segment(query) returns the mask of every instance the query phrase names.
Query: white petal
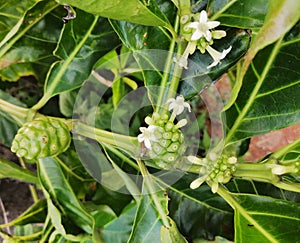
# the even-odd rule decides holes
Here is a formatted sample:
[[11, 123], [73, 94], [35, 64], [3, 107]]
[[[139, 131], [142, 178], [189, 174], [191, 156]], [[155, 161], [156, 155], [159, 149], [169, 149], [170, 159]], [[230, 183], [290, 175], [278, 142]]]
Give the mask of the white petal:
[[210, 31], [208, 29], [205, 34], [205, 37], [207, 41], [211, 41], [212, 37], [212, 35]]
[[145, 138], [144, 139], [144, 134], [139, 134], [137, 138], [139, 142], [143, 142]]
[[217, 31], [213, 31], [212, 34], [214, 39], [220, 39], [226, 36], [226, 32], [222, 30], [215, 30]]
[[198, 40], [203, 36], [203, 32], [202, 32], [197, 29], [196, 29], [192, 35], [191, 38], [191, 40]]
[[188, 108], [188, 111], [191, 112], [191, 108], [189, 104], [185, 102], [184, 103], [183, 105], [187, 108]]
[[204, 23], [207, 22], [208, 18], [207, 13], [205, 10], [203, 10], [200, 12], [199, 21], [200, 23]]
[[151, 143], [149, 139], [145, 139], [144, 142], [146, 148], [151, 149]]
[[190, 188], [193, 189], [195, 189], [201, 186], [202, 183], [203, 185], [203, 183], [206, 179], [206, 177], [204, 176], [202, 177], [201, 177], [195, 180], [190, 184]]
[[199, 23], [200, 22], [192, 22], [188, 24], [187, 23], [186, 27], [191, 28], [198, 29]]
[[219, 63], [219, 61], [215, 61], [212, 63], [208, 66], [207, 65], [207, 69], [209, 69], [213, 67], [218, 65]]
[[220, 22], [218, 21], [208, 21], [206, 24], [209, 29], [215, 28], [216, 27], [220, 25]]
[[211, 189], [213, 193], [216, 193], [218, 189], [219, 185], [217, 182], [213, 182]]
[[227, 54], [231, 51], [232, 47], [231, 45], [228, 49], [223, 50], [220, 60], [225, 58]]
[[175, 99], [173, 98], [169, 98], [166, 103], [166, 104], [175, 102]]
[[199, 165], [206, 166], [205, 160], [199, 158], [195, 156], [188, 156], [187, 158], [191, 163]]
[[187, 123], [187, 119], [183, 119], [179, 121], [176, 125], [176, 127], [180, 128], [186, 125]]

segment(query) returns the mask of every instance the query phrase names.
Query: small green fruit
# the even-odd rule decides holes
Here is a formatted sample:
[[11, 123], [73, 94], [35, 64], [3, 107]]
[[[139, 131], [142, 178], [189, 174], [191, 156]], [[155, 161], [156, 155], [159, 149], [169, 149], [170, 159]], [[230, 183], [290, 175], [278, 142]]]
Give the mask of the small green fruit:
[[36, 159], [55, 156], [67, 150], [70, 144], [71, 140], [70, 133], [66, 125], [62, 122], [58, 120], [51, 119], [44, 117], [46, 118], [37, 118], [23, 125], [19, 130], [12, 143], [11, 151], [15, 153], [19, 157], [24, 157], [31, 160]]

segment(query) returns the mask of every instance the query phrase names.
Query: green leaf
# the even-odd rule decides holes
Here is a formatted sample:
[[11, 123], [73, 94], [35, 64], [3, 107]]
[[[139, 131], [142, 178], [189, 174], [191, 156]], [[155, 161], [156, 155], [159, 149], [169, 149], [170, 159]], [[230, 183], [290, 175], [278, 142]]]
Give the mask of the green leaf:
[[12, 118], [8, 117], [8, 115], [1, 112], [0, 113], [0, 142], [8, 147], [10, 147], [14, 138], [15, 134], [16, 135], [19, 128], [15, 122]]
[[104, 227], [103, 234], [105, 242], [123, 243], [128, 241], [132, 227], [133, 222], [135, 213], [136, 213], [137, 208], [136, 204], [133, 202], [126, 206], [122, 212], [119, 217], [112, 221]]
[[[23, 76], [34, 75], [37, 79], [44, 80], [51, 63], [57, 60], [52, 54], [52, 53], [56, 46], [62, 24], [62, 20], [58, 19], [54, 14], [60, 14], [56, 11], [52, 11], [59, 5], [51, 1], [42, 1], [37, 4], [27, 12], [25, 16], [21, 20], [22, 23], [16, 31], [15, 29], [16, 25], [11, 31], [9, 39], [0, 39], [0, 64], [1, 68], [0, 72], [0, 76], [3, 81], [7, 80], [10, 81], [16, 81]], [[14, 8], [19, 8], [22, 4], [20, 1]]]
[[298, 0], [297, 2], [288, 0], [271, 0], [270, 4], [266, 18], [263, 26], [253, 41], [253, 43], [250, 48], [246, 58], [246, 62], [250, 62], [254, 57], [258, 51], [277, 40], [293, 27], [300, 19], [300, 3]]
[[232, 49], [228, 55], [222, 61], [219, 65], [211, 69], [207, 69], [207, 66], [212, 63], [212, 58], [208, 53], [202, 54], [197, 50], [189, 59], [189, 68], [183, 72], [182, 77], [182, 81], [180, 85], [179, 93], [183, 95], [186, 98], [190, 98], [193, 96], [197, 95], [200, 91], [204, 89], [223, 74], [231, 67], [244, 55], [247, 50], [250, 40], [250, 38], [246, 31], [241, 30], [233, 29], [226, 30], [227, 34], [226, 38], [216, 41], [213, 47], [219, 51], [226, 49], [230, 46], [232, 46]]
[[55, 0], [62, 4], [71, 5], [90, 13], [108, 18], [127, 21], [144, 25], [155, 26], [163, 26], [171, 28], [169, 23], [167, 19], [157, 6], [155, 1], [151, 0], [146, 3], [138, 0], [117, 1], [103, 0], [98, 1], [88, 0], [84, 1], [76, 0]]
[[286, 0], [283, 1], [279, 0], [273, 0], [275, 1], [270, 1], [270, 5], [268, 9], [267, 15], [265, 19], [264, 24], [255, 37], [253, 41], [245, 58], [245, 62], [243, 64], [242, 70], [233, 88], [231, 97], [227, 104], [225, 108], [227, 110], [235, 101], [240, 90], [242, 84], [242, 80], [252, 61], [256, 54], [265, 47], [270, 44], [276, 41], [280, 38], [296, 24], [300, 17], [300, 3], [292, 1]]
[[0, 169], [1, 167], [0, 176], [1, 179], [6, 178], [10, 178], [19, 180], [30, 183], [39, 184], [39, 182], [37, 176], [33, 173], [27, 170], [22, 168], [16, 164], [12, 162], [0, 157]]
[[235, 210], [235, 242], [298, 242], [300, 239], [298, 232], [298, 228], [300, 227], [300, 209], [299, 204], [282, 200], [259, 196], [243, 194], [232, 195], [236, 200], [234, 204]]
[[67, 91], [60, 93], [59, 98], [59, 108], [61, 113], [66, 117], [72, 117], [73, 113], [73, 108], [78, 92], [77, 90], [70, 90], [72, 91]]
[[84, 205], [85, 209], [94, 217], [95, 221], [95, 226], [100, 228], [104, 226], [110, 222], [116, 219], [117, 217], [113, 210], [107, 205], [97, 205], [91, 202], [85, 202]]
[[114, 81], [112, 87], [113, 96], [112, 97], [113, 106], [116, 108], [119, 102], [126, 93], [125, 92], [125, 87], [124, 85], [123, 78], [119, 78], [115, 80]]
[[[23, 20], [24, 16], [29, 9], [35, 5], [38, 1], [34, 0], [23, 1], [15, 0], [8, 1], [4, 0], [1, 0], [0, 3], [1, 8], [0, 9], [0, 40], [3, 40], [5, 37], [5, 41], [7, 41], [13, 36], [20, 25], [20, 22]], [[2, 45], [2, 41], [0, 45], [1, 47]], [[18, 6], [17, 8], [15, 7]]]
[[97, 59], [108, 51], [117, 46], [119, 42], [110, 26], [106, 20], [77, 10], [77, 18], [68, 22], [64, 27], [57, 47], [54, 54], [62, 60], [54, 63], [48, 73], [43, 97], [34, 108], [39, 108], [45, 104], [51, 97], [62, 92], [78, 88], [88, 77]]
[[49, 194], [51, 201], [57, 205], [59, 205], [59, 208], [62, 209], [66, 216], [70, 218], [76, 225], [84, 230], [88, 233], [92, 233], [92, 227], [93, 223], [92, 218], [84, 209], [76, 197], [70, 185], [66, 179], [58, 163], [55, 158], [45, 158], [39, 160], [38, 165], [38, 171], [40, 180], [43, 187]]
[[156, 208], [149, 194], [147, 194], [142, 196], [141, 200], [138, 206], [134, 222], [131, 234], [128, 243], [143, 242], [160, 242], [160, 231], [163, 226], [160, 218]]
[[227, 143], [244, 139], [288, 126], [299, 122], [300, 98], [299, 100], [300, 87], [299, 83], [300, 79], [300, 73], [298, 68], [300, 64], [299, 56], [300, 54], [300, 25], [298, 24], [283, 38], [279, 39], [276, 43], [269, 46], [260, 51], [256, 56], [244, 77], [244, 81], [235, 104], [226, 112], [227, 118], [227, 124], [229, 131], [227, 134]]
[[217, 19], [223, 25], [241, 28], [255, 28], [263, 26], [264, 21], [268, 8], [270, 0], [254, 0], [250, 1], [246, 0], [216, 0], [214, 1], [210, 1], [207, 9], [211, 16], [212, 17], [208, 17], [213, 20]]

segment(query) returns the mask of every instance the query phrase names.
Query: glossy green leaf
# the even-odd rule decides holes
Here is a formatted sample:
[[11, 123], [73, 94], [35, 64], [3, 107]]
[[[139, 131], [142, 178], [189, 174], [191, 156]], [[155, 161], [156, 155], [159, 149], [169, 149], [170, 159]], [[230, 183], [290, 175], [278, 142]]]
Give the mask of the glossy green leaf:
[[256, 55], [258, 51], [277, 40], [293, 27], [300, 19], [300, 1], [282, 0], [270, 0], [270, 6], [263, 26], [253, 41], [253, 43], [250, 48], [245, 61], [249, 62]]
[[232, 196], [236, 199], [235, 208], [235, 242], [296, 242], [300, 240], [300, 237], [298, 233], [298, 229], [300, 226], [300, 209], [299, 204], [282, 200], [259, 196], [243, 194], [237, 194]]
[[10, 147], [14, 138], [15, 134], [16, 134], [19, 128], [18, 126], [12, 118], [8, 117], [8, 115], [1, 112], [0, 113], [0, 142], [8, 147]]
[[75, 90], [71, 90], [73, 91], [67, 91], [60, 93], [59, 98], [59, 108], [61, 113], [66, 117], [72, 117], [73, 113], [73, 106], [75, 102], [77, 94], [77, 91]]
[[122, 20], [128, 21], [144, 25], [155, 26], [164, 26], [169, 27], [170, 25], [167, 19], [158, 7], [155, 1], [151, 0], [143, 3], [143, 2], [138, 0], [116, 1], [104, 0], [98, 1], [86, 0], [88, 1], [72, 0], [55, 0], [60, 3], [63, 4], [71, 5], [90, 13], [101, 16], [113, 19]]
[[138, 206], [133, 227], [128, 243], [143, 242], [160, 242], [160, 232], [163, 225], [161, 219], [153, 202], [150, 195], [147, 194], [142, 196], [141, 200]]
[[37, 176], [33, 173], [28, 170], [22, 168], [16, 164], [12, 162], [0, 157], [0, 169], [1, 167], [0, 173], [0, 177], [1, 179], [6, 178], [10, 178], [23, 181], [26, 182], [35, 184], [39, 184]]
[[232, 49], [228, 55], [222, 61], [218, 66], [208, 69], [207, 68], [212, 62], [212, 58], [208, 53], [202, 54], [197, 50], [189, 59], [189, 68], [183, 72], [182, 79], [180, 86], [179, 93], [186, 97], [186, 98], [190, 98], [198, 93], [209, 85], [217, 79], [239, 60], [243, 56], [247, 50], [250, 40], [250, 38], [246, 31], [241, 30], [231, 29], [227, 31], [227, 37], [217, 41], [216, 41], [213, 47], [214, 48], [219, 51], [226, 49], [230, 46], [232, 46]]
[[84, 205], [85, 209], [94, 217], [95, 221], [95, 226], [101, 228], [99, 227], [103, 227], [112, 221], [117, 218], [117, 217], [114, 211], [107, 205], [97, 205], [91, 202], [85, 202]]
[[93, 223], [92, 218], [84, 209], [76, 197], [70, 185], [66, 179], [58, 163], [55, 158], [45, 158], [39, 160], [38, 167], [38, 171], [40, 180], [43, 187], [49, 194], [51, 201], [56, 203], [55, 204], [60, 207], [58, 208], [64, 210], [60, 213], [63, 213], [72, 220], [72, 222], [90, 234], [92, 231], [92, 227]]
[[260, 27], [263, 25], [270, 1], [268, 0], [254, 0], [250, 1], [246, 0], [216, 0], [214, 1], [210, 1], [207, 9], [210, 14], [210, 18], [214, 20], [217, 19], [223, 25], [241, 28], [253, 28]]
[[[39, 1], [35, 0], [30, 0], [21, 2], [17, 0], [5, 1], [7, 0], [1, 0], [0, 3], [0, 40], [3, 40], [5, 37], [5, 41], [7, 41], [14, 35], [18, 28], [20, 24], [19, 22], [22, 21], [23, 18], [27, 11], [32, 7]], [[2, 41], [0, 45], [1, 47], [2, 45]], [[17, 8], [15, 7], [18, 6]]]
[[126, 206], [122, 212], [119, 217], [112, 221], [104, 227], [103, 234], [105, 243], [106, 242], [122, 243], [126, 242], [129, 238], [132, 227], [133, 222], [134, 220], [134, 216], [136, 212], [137, 208], [136, 204], [133, 202]]
[[35, 108], [39, 108], [45, 104], [51, 97], [62, 92], [78, 88], [89, 76], [97, 59], [110, 50], [118, 45], [119, 42], [108, 23], [107, 20], [85, 13], [81, 11], [77, 11], [77, 18], [65, 24], [57, 47], [54, 54], [62, 60], [54, 63], [48, 73], [43, 97], [35, 107]]
[[[29, 10], [24, 17], [21, 24], [18, 29], [8, 40], [4, 39], [0, 43], [0, 76], [3, 81], [7, 80], [10, 81], [17, 81], [20, 77], [25, 76], [33, 75], [38, 79], [43, 81], [50, 66], [57, 59], [53, 57], [52, 53], [56, 46], [62, 24], [62, 20], [57, 18], [58, 17], [54, 15], [60, 12], [52, 11], [59, 5], [51, 1], [42, 1]], [[14, 4], [14, 8], [18, 8], [22, 3], [20, 2], [16, 7]]]
[[278, 129], [300, 122], [299, 109], [300, 111], [300, 102], [299, 98], [300, 88], [299, 82], [300, 78], [300, 74], [298, 68], [300, 64], [299, 59], [300, 51], [300, 33], [299, 35], [300, 26], [296, 25], [285, 37], [280, 39], [274, 44], [267, 47], [258, 53], [249, 68], [244, 78], [243, 84], [235, 104], [226, 112], [229, 131], [227, 135], [227, 142], [231, 142], [241, 140], [246, 138]]
[[287, 0], [283, 1], [279, 0], [270, 1], [270, 2], [266, 17], [264, 23], [262, 27], [254, 38], [250, 47], [244, 59], [245, 59], [243, 64], [242, 71], [235, 84], [232, 90], [231, 96], [225, 108], [227, 110], [235, 101], [242, 85], [244, 75], [249, 67], [253, 59], [258, 52], [268, 45], [276, 41], [284, 35], [288, 31], [292, 28], [300, 18], [300, 3], [298, 2]]

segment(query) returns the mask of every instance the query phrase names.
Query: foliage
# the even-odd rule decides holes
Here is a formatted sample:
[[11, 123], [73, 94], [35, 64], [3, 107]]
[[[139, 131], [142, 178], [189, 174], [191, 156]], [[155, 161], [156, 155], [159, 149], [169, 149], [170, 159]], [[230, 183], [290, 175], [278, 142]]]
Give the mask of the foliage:
[[[7, 242], [209, 242], [299, 242], [300, 212], [299, 200], [300, 186], [300, 138], [259, 161], [251, 163], [244, 161], [243, 155], [248, 149], [248, 140], [259, 135], [300, 123], [300, 71], [300, 2], [291, 0], [199, 0], [138, 0], [116, 1], [40, 0], [8, 1], [0, 0], [0, 142], [19, 156], [20, 165], [0, 157], [0, 177], [20, 180], [30, 184], [34, 203], [18, 217], [0, 225], [0, 236]], [[230, 96], [224, 105], [214, 85], [223, 74], [228, 78], [232, 88]], [[13, 234], [8, 234], [7, 227], [14, 227]], [[24, 88], [24, 83], [30, 83], [30, 90]], [[210, 97], [208, 103], [203, 97], [204, 93]], [[36, 190], [41, 191], [42, 197], [37, 197]]]

